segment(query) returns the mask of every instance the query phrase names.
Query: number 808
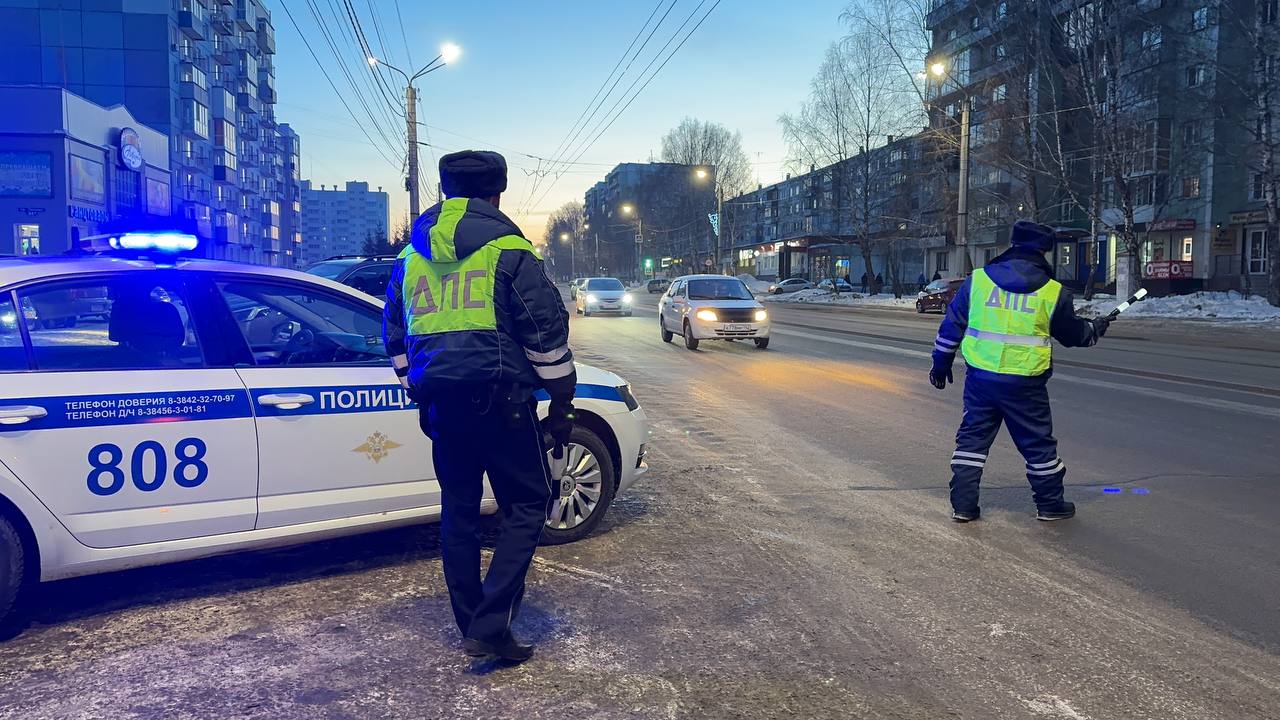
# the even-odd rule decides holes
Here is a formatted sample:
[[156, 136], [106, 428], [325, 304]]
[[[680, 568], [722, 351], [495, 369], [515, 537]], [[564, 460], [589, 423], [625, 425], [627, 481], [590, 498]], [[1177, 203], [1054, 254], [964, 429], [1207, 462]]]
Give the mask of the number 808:
[[[88, 454], [88, 462], [91, 469], [86, 478], [87, 488], [97, 496], [110, 496], [123, 489], [126, 479], [125, 470], [121, 468], [125, 453], [119, 446], [111, 443], [102, 443], [91, 448]], [[132, 451], [129, 466], [129, 475], [138, 490], [148, 492], [156, 491], [164, 484], [168, 471], [168, 457], [164, 446], [153, 440], [147, 440], [138, 444]], [[172, 480], [178, 485], [185, 488], [196, 488], [208, 478], [209, 469], [204, 460], [207, 450], [206, 444], [200, 438], [184, 438], [174, 446], [174, 455], [177, 461], [173, 468]], [[149, 474], [143, 463], [148, 453], [152, 455], [154, 466]]]

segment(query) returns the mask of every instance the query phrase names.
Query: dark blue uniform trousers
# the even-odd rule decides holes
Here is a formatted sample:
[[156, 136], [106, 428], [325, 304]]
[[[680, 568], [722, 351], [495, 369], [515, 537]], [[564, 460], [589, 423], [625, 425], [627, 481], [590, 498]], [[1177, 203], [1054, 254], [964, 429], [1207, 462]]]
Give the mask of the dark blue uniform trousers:
[[979, 486], [988, 453], [1003, 422], [1007, 426], [1013, 441], [1026, 462], [1026, 472], [1037, 508], [1056, 511], [1063, 500], [1063, 485], [1066, 469], [1057, 452], [1057, 442], [1052, 433], [1052, 424], [1046, 378], [993, 378], [971, 370], [966, 375], [964, 391], [964, 416], [957, 434], [956, 449], [951, 461], [952, 473], [950, 496], [953, 509], [960, 512], [973, 512], [979, 508]]
[[[441, 543], [444, 574], [457, 624], [465, 637], [500, 645], [510, 638], [510, 627], [523, 597], [526, 574], [541, 536], [552, 486], [534, 401], [512, 404], [479, 395], [433, 402], [429, 412], [434, 464], [442, 495]], [[481, 578], [480, 510], [485, 472], [504, 516], [487, 573]]]

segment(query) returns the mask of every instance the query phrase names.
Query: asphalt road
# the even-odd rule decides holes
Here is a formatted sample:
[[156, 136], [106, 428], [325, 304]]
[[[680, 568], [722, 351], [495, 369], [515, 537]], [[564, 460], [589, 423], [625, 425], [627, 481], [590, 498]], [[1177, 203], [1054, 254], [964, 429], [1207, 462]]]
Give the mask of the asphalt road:
[[660, 342], [654, 316], [642, 305], [635, 318], [574, 318], [572, 342], [579, 360], [614, 370], [631, 381], [653, 424], [652, 472], [618, 501], [601, 533], [575, 545], [544, 549], [533, 570], [520, 632], [541, 644], [537, 658], [515, 669], [470, 664], [459, 652], [441, 579], [436, 528], [428, 526], [315, 545], [62, 582], [43, 588], [29, 628], [0, 646], [0, 718], [260, 717], [265, 718], [1093, 718], [1274, 718], [1280, 715], [1280, 470], [1280, 332], [1204, 325], [1118, 324], [1104, 347], [1062, 353], [1051, 391], [1076, 519], [1056, 524], [1036, 523], [1020, 460], [1006, 437], [999, 440], [986, 470], [982, 522], [958, 527], [948, 520], [945, 488], [962, 388], [938, 392], [924, 381], [937, 318], [890, 311], [774, 307], [775, 339], [767, 352], [742, 343], [706, 343], [698, 353]]

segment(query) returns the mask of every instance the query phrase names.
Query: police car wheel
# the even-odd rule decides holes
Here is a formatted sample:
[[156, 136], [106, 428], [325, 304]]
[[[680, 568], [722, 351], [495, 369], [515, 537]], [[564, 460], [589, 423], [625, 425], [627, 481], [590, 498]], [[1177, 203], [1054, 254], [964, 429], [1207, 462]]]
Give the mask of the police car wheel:
[[602, 521], [615, 495], [617, 483], [617, 473], [607, 446], [592, 430], [582, 426], [574, 426], [569, 445], [565, 447], [566, 461], [563, 476], [552, 479], [555, 483], [547, 520], [542, 535], [542, 544], [553, 545], [577, 541], [592, 533]]
[[4, 516], [0, 514], [0, 628], [4, 627], [6, 619], [14, 609], [21, 589], [24, 583], [25, 557], [22, 539], [13, 524]]

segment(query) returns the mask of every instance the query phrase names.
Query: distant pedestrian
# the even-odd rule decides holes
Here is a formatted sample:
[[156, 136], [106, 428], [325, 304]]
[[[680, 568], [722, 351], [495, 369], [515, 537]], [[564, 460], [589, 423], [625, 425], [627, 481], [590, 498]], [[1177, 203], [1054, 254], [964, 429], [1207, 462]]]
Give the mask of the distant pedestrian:
[[935, 281], [942, 279], [942, 275], [941, 275], [940, 271], [935, 271], [934, 275], [932, 276], [932, 280]]
[[875, 292], [880, 292], [884, 285], [884, 281], [882, 276], [879, 272], [875, 277]]
[[922, 290], [927, 284], [927, 280], [925, 275], [922, 270], [917, 279], [917, 284]]
[[851, 281], [851, 277], [849, 273], [846, 273], [843, 278], [845, 283], [852, 289], [853, 285]]
[[990, 447], [1003, 423], [1023, 457], [1039, 520], [1049, 521], [1073, 518], [1076, 506], [1064, 499], [1065, 463], [1060, 459], [1053, 434], [1047, 383], [1052, 373], [1051, 337], [1066, 347], [1093, 347], [1107, 331], [1111, 320], [1105, 317], [1092, 320], [1076, 317], [1071, 293], [1053, 278], [1053, 268], [1044, 256], [1054, 247], [1055, 233], [1051, 227], [1020, 219], [1011, 230], [1011, 248], [964, 281], [947, 309], [935, 340], [930, 382], [940, 390], [953, 380], [951, 367], [958, 349], [963, 356], [967, 370], [963, 395], [964, 411], [951, 461], [950, 496], [954, 521], [963, 523], [980, 519], [979, 486]]
[[866, 295], [868, 288], [868, 274], [864, 271], [861, 276], [861, 292]]

